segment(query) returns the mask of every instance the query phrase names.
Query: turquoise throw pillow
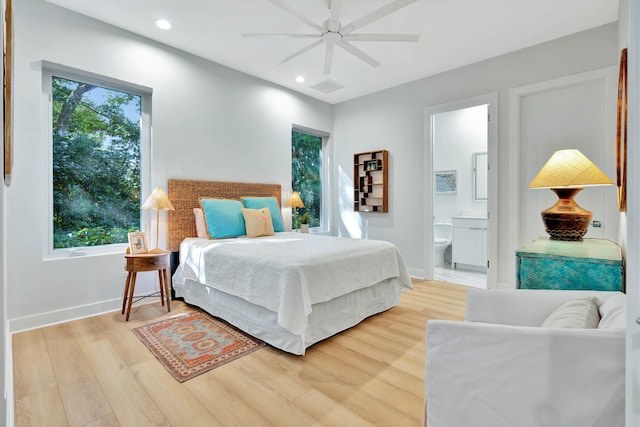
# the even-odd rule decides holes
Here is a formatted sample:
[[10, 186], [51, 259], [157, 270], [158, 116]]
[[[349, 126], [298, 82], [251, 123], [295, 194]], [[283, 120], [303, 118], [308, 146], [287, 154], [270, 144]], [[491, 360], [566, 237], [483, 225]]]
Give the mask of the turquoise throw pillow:
[[243, 205], [239, 200], [221, 199], [211, 199], [201, 198], [199, 201], [204, 213], [208, 233], [210, 238], [215, 239], [234, 237], [245, 235], [246, 231], [244, 219], [242, 212]]
[[282, 218], [281, 211], [276, 198], [272, 197], [242, 197], [245, 208], [252, 209], [257, 209], [268, 208], [270, 212], [272, 219], [273, 227], [275, 232], [281, 232], [285, 231], [284, 224]]

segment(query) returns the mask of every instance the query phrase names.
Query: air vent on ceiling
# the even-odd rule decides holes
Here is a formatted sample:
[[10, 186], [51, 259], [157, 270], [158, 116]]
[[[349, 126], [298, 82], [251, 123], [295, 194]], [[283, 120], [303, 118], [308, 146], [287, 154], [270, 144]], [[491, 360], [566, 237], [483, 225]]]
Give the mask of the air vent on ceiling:
[[329, 79], [322, 82], [311, 87], [311, 88], [319, 91], [325, 93], [329, 93], [340, 89], [344, 87], [343, 85], [333, 80]]

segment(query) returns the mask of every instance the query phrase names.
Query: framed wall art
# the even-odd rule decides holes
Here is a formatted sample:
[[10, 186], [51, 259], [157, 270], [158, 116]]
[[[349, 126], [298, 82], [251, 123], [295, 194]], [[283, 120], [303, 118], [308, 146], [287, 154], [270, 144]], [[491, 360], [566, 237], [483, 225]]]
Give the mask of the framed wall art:
[[627, 48], [621, 50], [618, 89], [617, 123], [616, 146], [616, 182], [618, 193], [618, 210], [621, 212], [626, 212], [626, 192], [627, 170], [627, 113], [628, 97], [627, 90], [628, 86], [627, 79]]
[[443, 171], [435, 171], [434, 176], [435, 194], [439, 195], [442, 194], [457, 194], [457, 170], [447, 170]]

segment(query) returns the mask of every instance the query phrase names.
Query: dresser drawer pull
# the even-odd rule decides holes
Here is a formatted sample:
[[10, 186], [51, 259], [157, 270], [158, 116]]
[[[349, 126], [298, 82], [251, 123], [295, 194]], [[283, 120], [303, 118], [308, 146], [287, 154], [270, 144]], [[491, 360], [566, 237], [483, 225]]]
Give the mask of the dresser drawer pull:
[[151, 262], [152, 265], [156, 265], [159, 263], [156, 261]]

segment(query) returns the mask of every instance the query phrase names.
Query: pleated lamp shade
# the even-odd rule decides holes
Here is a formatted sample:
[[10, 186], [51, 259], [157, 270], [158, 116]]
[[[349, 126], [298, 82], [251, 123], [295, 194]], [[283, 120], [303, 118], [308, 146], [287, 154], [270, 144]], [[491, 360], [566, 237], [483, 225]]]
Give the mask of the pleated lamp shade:
[[580, 207], [574, 200], [575, 195], [586, 186], [612, 185], [613, 181], [606, 176], [602, 171], [577, 149], [557, 150], [547, 162], [529, 185], [529, 188], [542, 188], [551, 189], [559, 197], [555, 205], [541, 212], [543, 222], [551, 240], [574, 241], [581, 241], [587, 231], [592, 218], [592, 213]]
[[141, 209], [146, 210], [150, 209], [155, 210], [169, 210], [173, 211], [174, 209], [172, 204], [164, 190], [160, 187], [156, 187], [141, 207]]
[[298, 192], [297, 191], [293, 191], [291, 195], [287, 201], [285, 205], [287, 207], [297, 208], [301, 208], [305, 207], [303, 202]]
[[162, 210], [173, 211], [175, 210], [165, 191], [161, 187], [156, 187], [141, 207], [142, 210], [152, 210], [156, 211], [155, 219], [156, 223], [155, 238], [155, 248], [149, 252], [163, 252], [165, 251], [159, 248], [159, 212]]
[[581, 188], [586, 186], [609, 185], [613, 184], [612, 180], [607, 177], [602, 171], [577, 149], [564, 149], [555, 152], [531, 182], [528, 188]]

